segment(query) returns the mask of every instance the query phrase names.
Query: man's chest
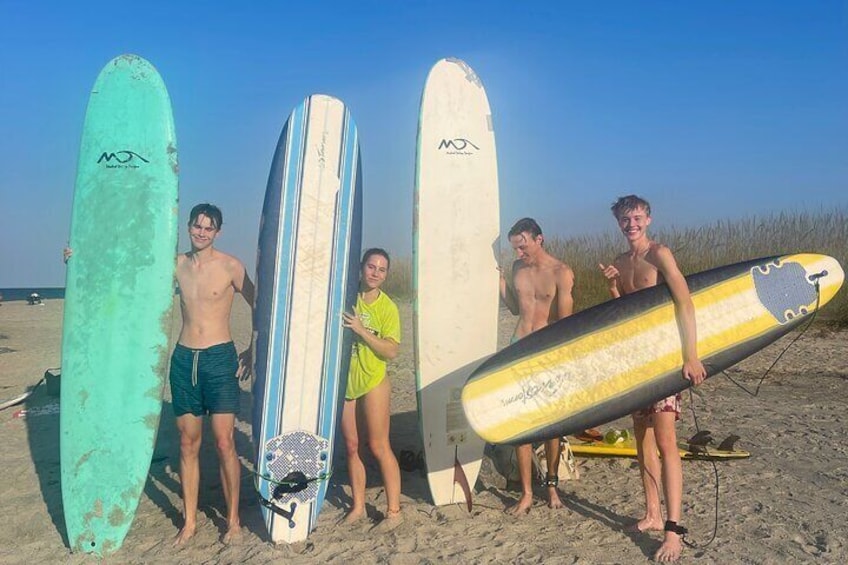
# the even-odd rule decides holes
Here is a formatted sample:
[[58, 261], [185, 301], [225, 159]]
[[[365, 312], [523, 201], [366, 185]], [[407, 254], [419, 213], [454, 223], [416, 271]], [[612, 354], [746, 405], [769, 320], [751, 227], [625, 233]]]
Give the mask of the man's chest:
[[652, 264], [642, 259], [626, 259], [619, 268], [622, 283], [626, 292], [631, 292], [656, 285], [658, 281], [658, 271]]
[[233, 288], [229, 277], [219, 270], [209, 270], [177, 269], [177, 280], [182, 296], [199, 300], [215, 300], [230, 297], [233, 293]]
[[535, 300], [550, 300], [556, 295], [556, 283], [554, 277], [550, 272], [542, 271], [525, 271], [519, 273], [515, 280], [515, 286], [518, 296], [524, 299]]

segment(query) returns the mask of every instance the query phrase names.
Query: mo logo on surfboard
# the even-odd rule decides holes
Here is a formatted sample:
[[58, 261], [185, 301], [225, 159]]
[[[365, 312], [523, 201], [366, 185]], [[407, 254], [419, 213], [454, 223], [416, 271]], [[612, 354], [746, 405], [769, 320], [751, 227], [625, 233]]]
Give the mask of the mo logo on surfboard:
[[438, 147], [439, 150], [446, 150], [446, 153], [452, 155], [456, 154], [467, 155], [473, 154], [472, 149], [479, 151], [480, 148], [468, 139], [460, 138], [455, 138], [453, 139], [442, 139]]
[[139, 168], [138, 160], [144, 163], [149, 163], [149, 160], [132, 151], [126, 150], [115, 152], [103, 152], [97, 162], [98, 164], [106, 162], [107, 168]]

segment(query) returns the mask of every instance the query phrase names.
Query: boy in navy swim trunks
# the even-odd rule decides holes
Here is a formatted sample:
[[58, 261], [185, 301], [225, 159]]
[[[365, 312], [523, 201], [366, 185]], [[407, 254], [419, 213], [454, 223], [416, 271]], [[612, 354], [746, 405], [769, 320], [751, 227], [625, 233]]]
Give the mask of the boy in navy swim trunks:
[[[682, 376], [697, 386], [706, 378], [706, 371], [698, 356], [694, 306], [685, 280], [670, 250], [665, 246], [653, 241], [648, 237], [647, 229], [651, 222], [651, 208], [647, 201], [633, 194], [618, 199], [611, 209], [629, 245], [629, 250], [619, 256], [609, 266], [599, 265], [608, 281], [610, 295], [614, 298], [665, 282], [671, 293], [680, 330], [683, 357]], [[654, 557], [657, 562], [678, 561], [682, 550], [681, 535], [685, 530], [678, 525], [681, 515], [682, 493], [682, 469], [677, 443], [675, 423], [680, 413], [680, 395], [673, 395], [632, 414], [637, 444], [637, 456], [646, 499], [646, 514], [632, 528], [638, 532], [654, 530], [664, 532], [664, 539]], [[665, 497], [667, 522], [663, 523], [660, 504], [660, 476]], [[658, 450], [663, 458], [660, 462]]]
[[175, 546], [185, 543], [195, 534], [199, 483], [199, 452], [201, 444], [203, 416], [209, 413], [220, 465], [223, 490], [227, 506], [227, 530], [221, 540], [228, 544], [241, 536], [238, 508], [240, 480], [240, 467], [233, 440], [235, 417], [238, 411], [240, 390], [237, 379], [249, 377], [251, 361], [249, 348], [239, 356], [231, 338], [229, 320], [235, 292], [241, 293], [252, 309], [254, 301], [254, 288], [240, 260], [214, 248], [213, 244], [222, 227], [222, 215], [218, 208], [210, 204], [199, 204], [192, 209], [188, 225], [192, 250], [178, 256], [176, 272], [183, 323], [179, 339], [171, 360], [170, 380], [173, 406], [180, 435], [180, 479], [182, 487], [185, 524], [174, 540]]

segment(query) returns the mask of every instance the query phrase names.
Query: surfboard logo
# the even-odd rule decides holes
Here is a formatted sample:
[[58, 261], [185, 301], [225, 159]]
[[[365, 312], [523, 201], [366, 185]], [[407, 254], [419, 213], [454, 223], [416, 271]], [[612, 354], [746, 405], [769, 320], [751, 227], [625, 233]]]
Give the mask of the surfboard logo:
[[784, 325], [799, 316], [803, 316], [809, 313], [809, 305], [816, 302], [816, 290], [814, 285], [807, 280], [806, 271], [799, 262], [786, 262], [782, 264], [778, 261], [752, 268], [752, 274], [758, 299], [780, 325]]
[[139, 162], [146, 164], [150, 162], [140, 155], [130, 150], [123, 150], [116, 152], [103, 152], [97, 162], [99, 164], [106, 162], [106, 168], [140, 168]]
[[469, 155], [474, 154], [475, 151], [480, 151], [479, 147], [469, 140], [464, 138], [456, 138], [452, 139], [442, 139], [438, 146], [438, 150], [443, 151], [447, 154], [452, 155]]

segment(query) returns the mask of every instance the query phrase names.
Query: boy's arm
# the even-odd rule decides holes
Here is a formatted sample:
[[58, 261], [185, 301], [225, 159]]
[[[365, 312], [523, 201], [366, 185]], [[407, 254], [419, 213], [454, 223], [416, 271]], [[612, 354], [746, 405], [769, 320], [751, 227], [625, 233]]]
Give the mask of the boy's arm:
[[671, 252], [667, 247], [659, 246], [655, 254], [656, 267], [662, 275], [670, 290], [675, 306], [675, 313], [680, 333], [683, 353], [683, 376], [695, 385], [700, 384], [706, 377], [706, 371], [698, 356], [697, 349], [697, 332], [694, 305], [685, 279], [679, 269]]
[[571, 315], [573, 312], [573, 296], [572, 294], [574, 282], [574, 275], [572, 270], [567, 266], [562, 266], [557, 273], [557, 319], [561, 319]]
[[252, 310], [255, 304], [255, 287], [245, 269], [242, 266], [241, 270], [242, 276], [241, 274], [242, 284], [234, 285], [237, 292], [239, 292], [243, 297]]
[[250, 342], [244, 351], [239, 354], [239, 367], [236, 375], [243, 380], [248, 378], [252, 372], [253, 358], [252, 354], [254, 334], [253, 327], [253, 317], [252, 313], [255, 303], [255, 287], [242, 263], [236, 260], [234, 265], [236, 266], [233, 281], [234, 289], [241, 294], [251, 309], [251, 317]]
[[[517, 298], [514, 291], [507, 282], [502, 268], [498, 268], [500, 277], [499, 284], [500, 297], [502, 302], [514, 316], [519, 314], [519, 307]], [[515, 272], [516, 266], [513, 264], [513, 277]]]
[[622, 295], [621, 290], [619, 285], [620, 281], [620, 274], [616, 266], [612, 263], [607, 266], [599, 262], [599, 267], [608, 282], [608, 290], [612, 298], [618, 298]]

